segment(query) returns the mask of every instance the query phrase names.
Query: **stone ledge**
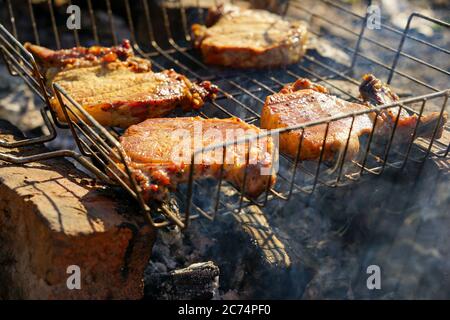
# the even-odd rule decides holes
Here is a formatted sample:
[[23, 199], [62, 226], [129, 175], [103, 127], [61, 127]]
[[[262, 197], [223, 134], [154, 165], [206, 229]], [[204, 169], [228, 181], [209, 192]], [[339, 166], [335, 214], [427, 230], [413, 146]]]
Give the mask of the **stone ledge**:
[[[137, 216], [117, 200], [100, 189], [93, 180], [79, 171], [69, 161], [62, 159], [54, 159], [25, 165], [14, 165], [0, 161], [0, 266], [0, 298], [43, 299], [134, 299], [143, 297], [143, 272], [148, 262], [156, 233]], [[81, 290], [68, 290], [66, 281], [69, 275], [66, 271], [68, 265], [78, 265], [81, 269]], [[12, 141], [22, 136], [10, 123], [0, 120], [0, 139]], [[0, 152], [32, 154], [43, 150], [35, 147], [8, 150], [0, 147]]]

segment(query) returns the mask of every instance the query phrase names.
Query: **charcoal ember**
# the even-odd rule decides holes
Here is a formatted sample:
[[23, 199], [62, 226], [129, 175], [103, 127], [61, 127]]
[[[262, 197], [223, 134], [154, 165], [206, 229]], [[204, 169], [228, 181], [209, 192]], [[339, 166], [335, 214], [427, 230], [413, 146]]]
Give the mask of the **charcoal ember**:
[[246, 294], [250, 297], [263, 298], [282, 298], [290, 295], [287, 289], [290, 288], [290, 274], [292, 267], [291, 259], [283, 243], [269, 224], [265, 215], [255, 206], [251, 206], [246, 208], [239, 214], [234, 215], [235, 225], [234, 227], [243, 243], [246, 244], [240, 264], [243, 268], [237, 268], [240, 274], [241, 280], [240, 286], [242, 292]]
[[186, 268], [174, 270], [169, 272], [161, 272], [161, 266], [151, 263], [149, 268], [153, 270], [146, 279], [145, 293], [147, 298], [168, 300], [205, 299], [212, 299], [217, 297], [217, 290], [219, 286], [219, 268], [213, 262], [209, 261], [192, 264]]
[[[232, 297], [244, 298], [270, 298], [283, 297], [292, 292], [297, 292], [289, 288], [289, 281], [291, 277], [291, 260], [282, 241], [278, 237], [276, 232], [271, 228], [265, 215], [255, 206], [244, 207], [242, 214], [217, 215], [215, 223], [209, 223], [201, 220], [191, 224], [188, 232], [183, 233], [177, 228], [164, 229], [160, 231], [152, 252], [152, 260], [145, 274], [146, 297], [166, 299], [175, 295], [171, 289], [162, 285], [153, 286], [154, 277], [168, 279], [167, 274], [174, 270], [182, 269], [197, 261], [213, 261], [220, 269], [221, 279], [218, 299], [228, 299]], [[302, 269], [294, 265], [292, 269], [297, 277], [302, 278]]]
[[182, 242], [182, 236], [180, 231], [178, 227], [173, 227], [173, 228], [162, 230], [158, 234], [159, 236], [157, 240], [153, 249], [154, 258], [151, 260], [155, 263], [159, 263], [165, 266], [167, 269], [172, 270], [184, 266], [186, 262], [184, 257], [185, 257], [186, 248]]
[[[201, 237], [193, 236], [191, 240], [194, 247], [204, 246], [202, 258], [214, 261], [221, 269], [221, 280], [220, 285], [221, 299], [228, 299], [232, 297], [239, 297], [239, 299], [258, 298], [274, 298], [289, 297], [291, 290], [289, 281], [291, 272], [296, 272], [297, 266], [292, 266], [290, 257], [282, 241], [271, 227], [265, 215], [255, 206], [246, 206], [241, 213], [223, 216], [217, 216], [215, 224], [205, 224], [197, 230], [205, 236]], [[197, 226], [193, 224], [190, 234]], [[206, 235], [211, 241], [204, 241]]]

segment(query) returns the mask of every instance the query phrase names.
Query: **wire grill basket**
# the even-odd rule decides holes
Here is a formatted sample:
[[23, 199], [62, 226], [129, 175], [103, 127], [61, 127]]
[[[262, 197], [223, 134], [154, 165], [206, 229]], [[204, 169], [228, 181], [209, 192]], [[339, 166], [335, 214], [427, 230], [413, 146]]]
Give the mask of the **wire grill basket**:
[[[65, 7], [59, 8], [50, 0], [35, 5], [32, 0], [22, 1], [22, 7], [27, 9], [21, 18], [15, 2], [4, 0], [4, 19], [0, 28], [0, 47], [1, 55], [11, 74], [22, 78], [44, 103], [41, 112], [50, 134], [13, 143], [0, 141], [1, 146], [10, 148], [47, 142], [55, 138], [55, 127], [69, 129], [79, 150], [57, 150], [31, 156], [15, 156], [5, 153], [0, 154], [1, 160], [17, 163], [23, 163], [57, 157], [72, 157], [106, 183], [120, 185], [136, 200], [150, 223], [157, 228], [173, 223], [185, 229], [190, 219], [201, 216], [213, 220], [216, 214], [239, 210], [248, 205], [265, 206], [271, 200], [288, 201], [298, 193], [310, 194], [320, 185], [335, 187], [357, 180], [363, 175], [380, 175], [387, 168], [401, 169], [409, 162], [421, 163], [429, 157], [448, 157], [450, 142], [449, 127], [445, 125], [442, 137], [437, 139], [438, 124], [429, 138], [417, 137], [419, 120], [408, 143], [397, 146], [395, 140], [398, 116], [391, 134], [381, 149], [373, 144], [373, 129], [356, 160], [347, 161], [348, 146], [355, 121], [360, 115], [388, 111], [399, 114], [404, 109], [420, 118], [429, 111], [437, 111], [441, 119], [448, 106], [450, 72], [448, 62], [450, 51], [440, 45], [439, 40], [431, 41], [415, 33], [412, 26], [418, 21], [440, 27], [444, 33], [449, 31], [450, 24], [416, 13], [411, 15], [404, 30], [400, 30], [382, 21], [378, 28], [373, 29], [368, 22], [371, 13], [358, 14], [335, 1], [317, 1], [321, 5], [308, 7], [302, 1], [288, 0], [281, 11], [286, 17], [306, 20], [314, 42], [337, 48], [347, 59], [331, 58], [320, 54], [319, 46], [309, 50], [298, 64], [276, 69], [243, 71], [206, 66], [192, 47], [189, 29], [191, 24], [204, 22], [206, 11], [197, 1], [192, 6], [183, 1], [95, 1], [68, 1], [67, 5], [78, 4], [84, 9], [82, 30], [68, 30], [65, 26]], [[122, 38], [129, 38], [137, 54], [151, 60], [154, 70], [172, 68], [195, 81], [210, 80], [220, 87], [217, 99], [206, 104], [197, 114], [205, 118], [237, 116], [246, 122], [258, 125], [265, 97], [278, 91], [283, 86], [299, 77], [307, 77], [328, 87], [336, 95], [350, 101], [359, 101], [356, 91], [361, 74], [371, 71], [382, 77], [395, 88], [406, 88], [406, 95], [398, 102], [363, 111], [350, 113], [276, 130], [245, 138], [241, 142], [248, 146], [250, 141], [263, 138], [268, 135], [274, 136], [295, 130], [301, 132], [297, 155], [293, 158], [280, 153], [276, 184], [269, 187], [257, 200], [245, 196], [246, 174], [242, 186], [231, 186], [222, 179], [201, 182], [194, 179], [194, 159], [207, 149], [195, 150], [192, 155], [188, 182], [174, 193], [180, 203], [181, 215], [162, 205], [162, 214], [155, 219], [152, 210], [144, 200], [118, 140], [121, 132], [101, 125], [90, 115], [58, 84], [48, 89], [32, 55], [20, 43], [28, 41], [55, 48], [94, 44], [109, 45], [117, 44]], [[330, 126], [346, 118], [350, 124], [347, 141], [338, 160], [332, 166], [322, 158]], [[324, 125], [324, 135], [320, 156], [317, 161], [299, 161], [305, 129]], [[49, 101], [56, 96], [69, 123], [61, 123], [52, 110]], [[225, 148], [237, 142], [229, 142], [209, 147], [208, 150]], [[47, 17], [37, 17], [36, 6], [46, 10]], [[29, 29], [25, 40], [21, 35], [22, 24]], [[376, 127], [378, 117], [374, 117], [372, 128]], [[124, 17], [125, 24], [118, 19], [120, 15]], [[335, 16], [341, 17], [339, 23], [334, 20]]]

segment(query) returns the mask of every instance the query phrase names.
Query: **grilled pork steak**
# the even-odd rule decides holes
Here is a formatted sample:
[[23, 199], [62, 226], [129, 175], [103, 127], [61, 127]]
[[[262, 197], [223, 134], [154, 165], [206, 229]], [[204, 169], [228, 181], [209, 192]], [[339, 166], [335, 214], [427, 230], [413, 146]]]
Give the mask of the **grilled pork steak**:
[[[261, 127], [267, 129], [284, 128], [353, 112], [364, 111], [374, 106], [348, 102], [337, 97], [330, 95], [324, 87], [313, 83], [306, 79], [299, 79], [294, 83], [285, 87], [278, 93], [267, 97], [261, 116]], [[322, 159], [326, 161], [332, 161], [345, 150], [348, 138], [347, 155], [347, 160], [355, 159], [360, 150], [360, 137], [372, 133], [374, 121], [377, 116], [375, 112], [356, 116], [352, 126], [352, 118], [348, 117], [330, 122], [325, 143]], [[440, 137], [443, 126], [447, 120], [446, 112], [439, 121], [439, 113], [432, 113], [422, 116], [419, 124], [417, 115], [411, 115], [404, 109], [400, 114], [393, 142], [395, 144], [409, 143], [415, 128], [418, 124], [417, 137], [430, 137], [439, 122], [436, 138]], [[326, 132], [326, 123], [309, 127], [304, 130], [299, 160], [317, 160], [320, 156]], [[380, 104], [397, 101], [398, 97], [386, 86], [373, 76], [366, 75], [363, 80], [360, 90], [363, 99]], [[391, 138], [399, 109], [396, 107], [379, 112], [375, 127], [373, 143], [385, 144]], [[298, 151], [302, 130], [294, 130], [280, 134], [280, 150], [294, 158]]]
[[[149, 119], [141, 123], [129, 127], [120, 139], [120, 144], [127, 157], [127, 162], [133, 174], [142, 188], [144, 198], [161, 200], [166, 196], [168, 191], [175, 189], [178, 183], [188, 182], [192, 151], [226, 142], [233, 141], [260, 133], [261, 129], [246, 123], [237, 118], [221, 119], [205, 119], [198, 117], [184, 117], [180, 118], [169, 118]], [[245, 193], [254, 198], [267, 189], [267, 184], [275, 182], [275, 176], [267, 173], [271, 173], [273, 145], [271, 138], [263, 138], [250, 144], [250, 154], [248, 154], [248, 144], [242, 143], [226, 147], [225, 152], [225, 162], [223, 159], [222, 146], [212, 151], [205, 151], [194, 159], [194, 178], [221, 177], [221, 164], [224, 163], [223, 178], [239, 188], [243, 188], [245, 171], [247, 167], [247, 175], [245, 187]]]
[[[149, 61], [134, 56], [128, 41], [124, 41], [121, 46], [109, 48], [97, 47], [85, 48], [81, 47], [56, 51], [41, 47], [28, 44], [26, 47], [32, 52], [38, 62], [46, 72], [48, 87], [55, 83], [59, 85], [78, 103], [103, 126], [116, 126], [125, 128], [148, 118], [160, 117], [166, 115], [178, 107], [185, 111], [201, 108], [207, 98], [213, 97], [217, 88], [207, 81], [197, 84], [193, 83], [184, 76], [172, 70], [166, 70], [156, 73], [151, 71]], [[52, 107], [56, 112], [60, 120], [65, 122], [66, 118], [58, 100], [55, 96], [51, 101]], [[69, 115], [75, 120], [75, 116]]]
[[[125, 128], [149, 118], [165, 116], [178, 107], [185, 111], [201, 108], [206, 98], [211, 94], [203, 85], [197, 85], [191, 82], [185, 77], [172, 70], [166, 70], [158, 73], [148, 72], [137, 73], [129, 70], [129, 68], [120, 63], [110, 63], [104, 65], [60, 71], [54, 78], [53, 82], [58, 84], [90, 114], [101, 124], [105, 126], [115, 126]], [[66, 119], [58, 101], [55, 97], [51, 102], [60, 119]]]
[[[324, 87], [314, 84], [306, 79], [299, 79], [294, 83], [283, 88], [280, 92], [267, 97], [261, 115], [261, 127], [267, 129], [285, 128], [308, 122], [345, 114], [354, 111], [367, 110], [366, 105], [348, 102], [337, 97], [330, 95]], [[324, 161], [333, 160], [337, 154], [344, 150], [349, 134], [352, 118], [344, 118], [344, 119], [331, 122], [329, 126], [323, 156]], [[326, 131], [326, 124], [308, 127], [304, 131], [299, 159], [304, 160], [314, 160], [319, 159]], [[370, 133], [372, 128], [372, 121], [369, 115], [356, 116], [350, 135], [346, 158], [353, 159], [360, 149], [359, 136]], [[280, 134], [280, 150], [295, 158], [298, 151], [302, 130], [294, 130]]]
[[41, 46], [34, 45], [30, 43], [25, 43], [24, 47], [33, 54], [43, 73], [49, 82], [60, 71], [75, 68], [88, 67], [113, 62], [123, 62], [123, 64], [130, 67], [133, 71], [140, 72], [146, 72], [151, 70], [151, 65], [150, 61], [135, 56], [129, 40], [123, 40], [121, 45], [110, 47], [92, 46], [88, 48], [84, 47], [76, 47], [69, 49], [64, 49], [55, 51]]
[[258, 68], [290, 64], [299, 61], [304, 54], [307, 35], [307, 29], [304, 23], [297, 21], [291, 21], [284, 19], [280, 16], [264, 10], [254, 10], [244, 9], [231, 5], [221, 5], [209, 10], [207, 21], [207, 26], [196, 24], [192, 25], [192, 30], [195, 47], [200, 49], [205, 63], [241, 68]]

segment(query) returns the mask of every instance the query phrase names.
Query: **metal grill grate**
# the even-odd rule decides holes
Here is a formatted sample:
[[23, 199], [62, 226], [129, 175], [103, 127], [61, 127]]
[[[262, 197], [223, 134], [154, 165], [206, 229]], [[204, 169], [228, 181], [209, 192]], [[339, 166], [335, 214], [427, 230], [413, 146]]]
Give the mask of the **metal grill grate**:
[[[394, 144], [398, 117], [391, 135], [381, 151], [372, 144], [373, 129], [358, 160], [346, 161], [347, 150], [355, 118], [363, 114], [391, 110], [395, 115], [404, 109], [421, 117], [428, 111], [438, 111], [441, 119], [448, 105], [449, 51], [438, 43], [433, 43], [413, 34], [411, 26], [417, 20], [433, 23], [448, 31], [450, 24], [418, 14], [411, 14], [405, 30], [398, 30], [386, 23], [381, 23], [380, 28], [372, 30], [367, 27], [368, 14], [361, 15], [334, 1], [319, 1], [322, 8], [326, 6], [326, 12], [317, 11], [315, 6], [308, 7], [301, 1], [290, 0], [283, 11], [288, 18], [299, 18], [308, 21], [310, 32], [317, 40], [337, 48], [349, 57], [345, 63], [318, 54], [317, 49], [308, 51], [300, 63], [279, 69], [242, 71], [206, 66], [192, 47], [189, 28], [192, 23], [204, 21], [206, 11], [199, 6], [186, 6], [183, 1], [135, 1], [123, 0], [117, 8], [109, 1], [68, 1], [85, 7], [88, 29], [68, 31], [60, 15], [66, 11], [58, 8], [49, 0], [39, 6], [48, 7], [45, 22], [34, 14], [36, 5], [27, 0], [29, 21], [24, 24], [31, 28], [32, 39], [22, 39], [14, 6], [10, 0], [4, 0], [7, 10], [7, 22], [0, 26], [0, 49], [11, 74], [21, 76], [44, 102], [42, 113], [51, 135], [25, 140], [13, 145], [2, 142], [2, 146], [14, 147], [49, 141], [55, 137], [54, 126], [70, 129], [81, 154], [66, 149], [28, 157], [15, 157], [1, 153], [0, 159], [12, 162], [36, 161], [56, 156], [73, 157], [106, 182], [120, 185], [138, 201], [152, 226], [161, 227], [174, 223], [185, 229], [190, 219], [201, 216], [213, 220], [217, 213], [229, 212], [253, 204], [263, 207], [271, 200], [287, 201], [299, 193], [311, 194], [318, 185], [334, 187], [357, 180], [364, 174], [379, 175], [387, 168], [401, 169], [409, 162], [421, 163], [430, 156], [447, 158], [450, 145], [449, 126], [445, 126], [442, 138], [436, 139], [438, 125], [429, 139], [416, 137], [417, 125], [408, 144], [400, 148]], [[396, 88], [407, 88], [409, 94], [399, 102], [361, 112], [355, 112], [278, 130], [242, 140], [248, 146], [247, 141], [262, 138], [268, 134], [279, 134], [298, 129], [301, 133], [297, 155], [294, 159], [281, 153], [277, 183], [257, 199], [245, 198], [246, 175], [241, 186], [227, 186], [221, 178], [215, 182], [194, 180], [194, 158], [206, 150], [198, 150], [192, 154], [189, 184], [180, 187], [176, 193], [183, 213], [180, 217], [162, 205], [163, 216], [155, 219], [149, 206], [145, 203], [117, 140], [120, 132], [102, 126], [93, 118], [56, 83], [53, 88], [67, 118], [72, 120], [68, 124], [60, 123], [48, 105], [52, 92], [46, 89], [33, 58], [19, 43], [25, 40], [55, 48], [95, 44], [110, 45], [118, 43], [121, 38], [130, 38], [138, 54], [151, 60], [155, 71], [172, 68], [194, 80], [210, 80], [219, 86], [220, 90], [216, 100], [206, 104], [198, 114], [203, 117], [238, 117], [249, 123], [258, 124], [265, 97], [278, 91], [284, 85], [300, 77], [307, 77], [330, 88], [333, 94], [351, 101], [359, 100], [353, 89], [358, 87], [360, 76], [369, 71], [379, 75]], [[346, 145], [337, 163], [331, 166], [323, 161], [323, 154], [329, 127], [341, 119], [349, 119], [351, 124]], [[319, 161], [299, 161], [305, 129], [319, 125], [326, 127]], [[119, 25], [119, 12], [123, 15], [127, 26]], [[226, 143], [207, 149], [223, 149], [231, 144]], [[215, 189], [213, 200], [204, 194], [211, 194], [211, 188]], [[341, 18], [338, 24], [332, 17], [337, 15]], [[43, 38], [46, 29], [51, 37]], [[431, 51], [434, 61], [429, 61]], [[373, 123], [374, 129], [377, 121], [375, 116]]]

